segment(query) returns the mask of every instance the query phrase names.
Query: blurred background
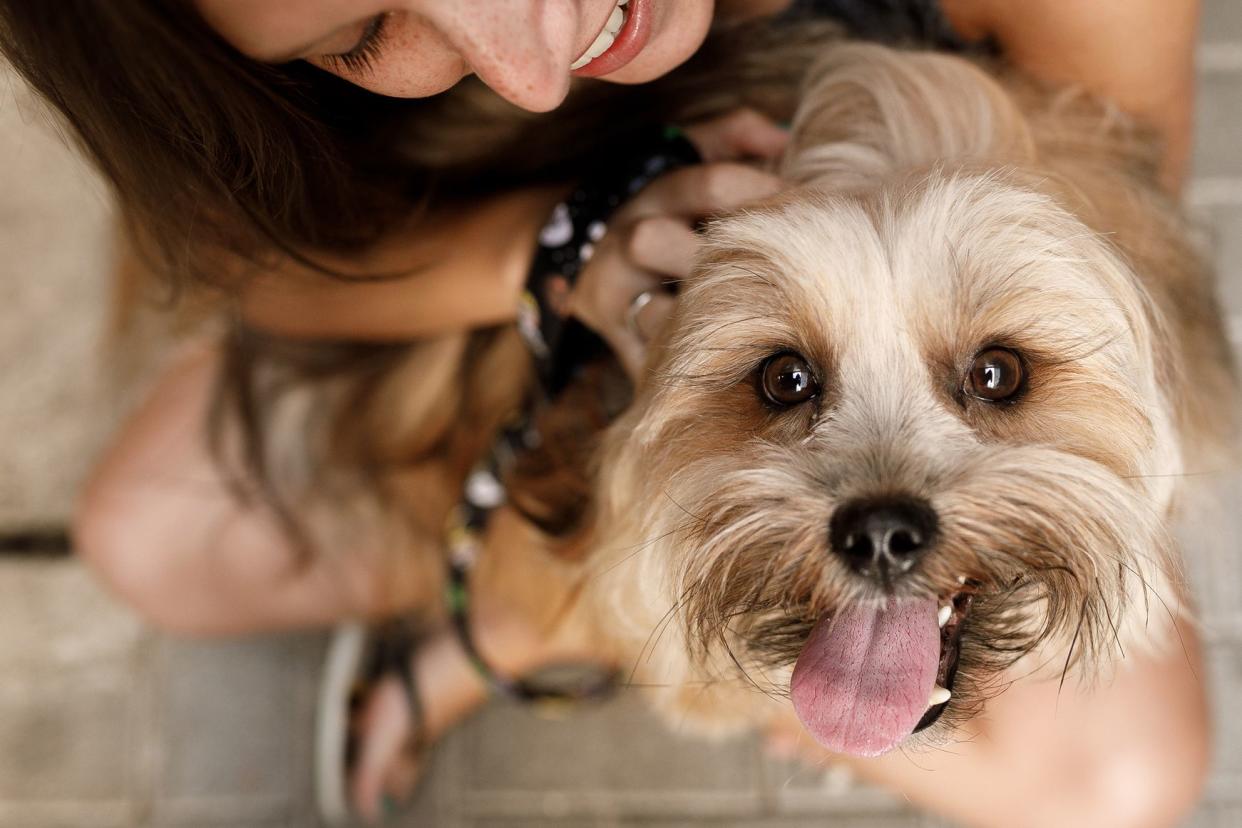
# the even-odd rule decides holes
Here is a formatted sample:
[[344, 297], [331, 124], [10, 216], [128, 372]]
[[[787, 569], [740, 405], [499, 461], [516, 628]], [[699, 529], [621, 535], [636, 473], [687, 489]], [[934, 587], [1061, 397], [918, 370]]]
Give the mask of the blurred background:
[[[170, 639], [147, 630], [97, 588], [69, 553], [62, 535], [77, 487], [115, 425], [145, 386], [167, 347], [157, 324], [119, 348], [108, 344], [114, 227], [106, 191], [60, 139], [21, 84], [0, 66], [0, 533], [0, 827], [292, 828], [315, 825], [310, 769], [314, 700], [324, 639], [319, 633], [206, 644]], [[924, 828], [945, 824], [840, 774], [767, 761], [751, 740], [709, 746], [670, 734], [642, 710], [639, 700], [623, 698], [601, 709], [581, 712], [564, 722], [541, 721], [524, 709], [497, 702], [441, 744], [413, 812], [396, 824], [469, 828], [704, 824], [771, 828], [829, 824], [868, 828]], [[1216, 260], [1234, 344], [1242, 347], [1242, 0], [1205, 0], [1199, 52], [1198, 120], [1194, 175], [1187, 197]], [[1242, 826], [1242, 555], [1238, 554], [1242, 500], [1236, 474], [1218, 480], [1232, 519], [1209, 555], [1189, 550], [1204, 620], [1216, 733], [1215, 764], [1205, 799], [1190, 825], [1200, 828]]]

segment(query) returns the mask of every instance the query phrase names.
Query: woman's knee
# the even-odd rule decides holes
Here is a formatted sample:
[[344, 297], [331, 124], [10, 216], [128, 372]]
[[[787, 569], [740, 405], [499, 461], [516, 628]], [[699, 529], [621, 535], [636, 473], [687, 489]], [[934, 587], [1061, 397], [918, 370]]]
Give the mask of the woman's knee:
[[194, 497], [213, 476], [213, 468], [206, 449], [205, 414], [214, 364], [207, 352], [197, 348], [173, 360], [146, 403], [134, 414], [92, 473], [77, 502], [73, 524], [74, 546], [80, 558], [90, 566], [110, 589], [150, 621], [165, 622], [170, 603], [177, 602], [177, 551], [195, 540], [200, 528], [201, 497]]
[[[1210, 769], [1211, 740], [1209, 724], [1201, 708], [1192, 710], [1189, 705], [1181, 711], [1152, 709], [1152, 716], [1166, 715], [1176, 719], [1176, 726], [1163, 728], [1158, 738], [1137, 739], [1120, 736], [1113, 750], [1094, 751], [1077, 762], [1067, 757], [1061, 766], [1063, 787], [1074, 802], [1068, 817], [1099, 828], [1159, 828], [1180, 824], [1192, 812], [1199, 800]], [[1139, 733], [1152, 726], [1150, 722], [1134, 721], [1133, 726]]]
[[91, 482], [79, 500], [73, 521], [73, 540], [77, 555], [115, 595], [149, 621], [159, 623], [161, 603], [169, 598], [168, 574], [163, 564], [158, 538], [150, 523], [160, 506], [151, 495], [127, 492], [124, 482], [105, 475]]

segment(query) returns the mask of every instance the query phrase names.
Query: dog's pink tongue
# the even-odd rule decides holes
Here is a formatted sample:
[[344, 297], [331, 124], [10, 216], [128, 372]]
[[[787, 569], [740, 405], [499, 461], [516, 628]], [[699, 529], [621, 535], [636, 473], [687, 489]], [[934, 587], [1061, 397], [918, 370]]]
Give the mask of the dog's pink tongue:
[[889, 751], [909, 736], [926, 710], [939, 666], [940, 640], [935, 599], [890, 599], [886, 606], [854, 606], [817, 623], [796, 663], [791, 682], [792, 705], [805, 728], [822, 746], [834, 752], [871, 757]]

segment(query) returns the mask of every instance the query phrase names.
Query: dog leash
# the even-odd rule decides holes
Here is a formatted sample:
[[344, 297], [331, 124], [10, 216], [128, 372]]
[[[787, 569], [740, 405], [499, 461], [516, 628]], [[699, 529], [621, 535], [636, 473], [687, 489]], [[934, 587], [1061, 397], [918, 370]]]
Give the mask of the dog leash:
[[481, 554], [488, 517], [507, 500], [502, 481], [520, 454], [538, 446], [540, 437], [533, 425], [537, 411], [567, 386], [587, 359], [607, 352], [607, 348], [595, 334], [559, 310], [607, 229], [608, 218], [627, 200], [664, 173], [702, 161], [696, 149], [676, 127], [664, 127], [634, 142], [635, 153], [622, 163], [605, 168], [579, 184], [567, 198], [556, 205], [541, 232], [519, 308], [517, 324], [539, 377], [539, 388], [517, 418], [502, 429], [487, 456], [468, 474], [459, 503], [451, 512], [444, 536], [449, 555], [445, 597], [453, 629], [462, 649], [478, 674], [496, 695], [535, 705], [543, 712], [555, 716], [574, 703], [605, 700], [615, 692], [621, 675], [615, 670], [603, 670], [594, 665], [552, 665], [560, 680], [541, 681], [539, 671], [525, 677], [510, 678], [494, 670], [478, 649], [470, 627], [470, 573]]

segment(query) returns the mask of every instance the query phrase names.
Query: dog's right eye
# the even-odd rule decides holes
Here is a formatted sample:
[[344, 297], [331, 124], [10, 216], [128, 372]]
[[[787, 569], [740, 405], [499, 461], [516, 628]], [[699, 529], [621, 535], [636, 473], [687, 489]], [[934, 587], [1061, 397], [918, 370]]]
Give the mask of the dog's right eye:
[[819, 392], [819, 386], [808, 363], [801, 355], [791, 352], [784, 352], [769, 357], [760, 368], [759, 379], [759, 388], [763, 397], [769, 404], [781, 408], [791, 407], [809, 400]]
[[992, 403], [1004, 403], [1013, 401], [1023, 389], [1026, 377], [1025, 367], [1019, 355], [1008, 348], [992, 347], [977, 354], [973, 361], [965, 381], [964, 388], [965, 392], [978, 399]]

